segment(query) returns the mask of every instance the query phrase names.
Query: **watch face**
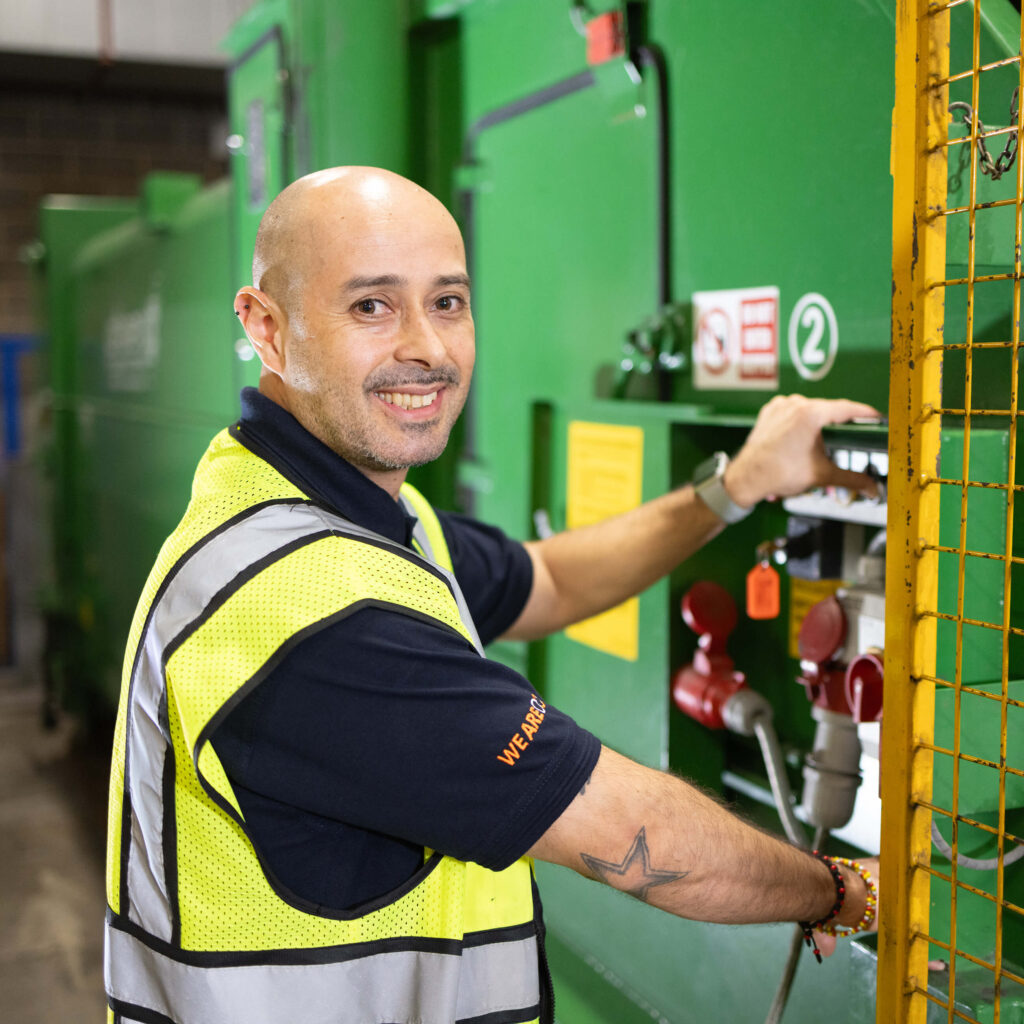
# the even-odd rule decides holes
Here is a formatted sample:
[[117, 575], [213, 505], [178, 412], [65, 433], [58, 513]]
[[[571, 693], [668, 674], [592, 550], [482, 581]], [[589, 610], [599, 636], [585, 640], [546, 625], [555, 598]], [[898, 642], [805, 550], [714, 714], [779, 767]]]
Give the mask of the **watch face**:
[[695, 485], [717, 476], [723, 473], [728, 460], [724, 453], [716, 452], [698, 465], [693, 475], [692, 480]]

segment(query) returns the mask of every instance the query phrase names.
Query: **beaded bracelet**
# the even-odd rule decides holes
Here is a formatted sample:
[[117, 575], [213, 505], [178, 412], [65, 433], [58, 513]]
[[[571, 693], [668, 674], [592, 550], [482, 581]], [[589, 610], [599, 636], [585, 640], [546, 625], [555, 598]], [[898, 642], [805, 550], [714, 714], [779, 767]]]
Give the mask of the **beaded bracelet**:
[[844, 865], [852, 869], [863, 879], [866, 890], [865, 910], [861, 918], [854, 925], [849, 927], [836, 924], [823, 924], [819, 929], [825, 934], [836, 936], [849, 936], [867, 930], [873, 922], [877, 914], [878, 896], [878, 886], [874, 878], [859, 862], [844, 858], [831, 858], [835, 863]]
[[805, 922], [798, 922], [803, 932], [806, 945], [811, 949], [818, 963], [822, 962], [821, 954], [814, 936], [815, 931], [825, 932], [828, 925], [841, 911], [845, 898], [845, 886], [841, 873], [831, 858], [813, 849], [812, 854], [823, 862], [829, 870], [835, 887], [836, 899], [830, 911], [821, 919], [813, 923]]

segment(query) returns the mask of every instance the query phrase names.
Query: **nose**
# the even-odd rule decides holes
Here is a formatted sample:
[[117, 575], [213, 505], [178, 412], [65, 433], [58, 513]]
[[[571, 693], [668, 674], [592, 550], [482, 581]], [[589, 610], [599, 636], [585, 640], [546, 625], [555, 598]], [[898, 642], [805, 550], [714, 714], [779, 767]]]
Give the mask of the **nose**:
[[444, 339], [431, 319], [424, 310], [416, 310], [403, 317], [394, 354], [396, 360], [400, 362], [416, 363], [426, 368], [437, 367], [449, 361], [448, 349]]

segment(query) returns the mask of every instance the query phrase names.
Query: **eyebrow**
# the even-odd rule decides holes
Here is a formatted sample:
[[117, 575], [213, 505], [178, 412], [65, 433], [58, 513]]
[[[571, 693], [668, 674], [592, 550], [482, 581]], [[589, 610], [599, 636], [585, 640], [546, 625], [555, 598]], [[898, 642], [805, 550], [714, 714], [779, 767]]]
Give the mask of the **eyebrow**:
[[[394, 274], [373, 276], [359, 276], [349, 279], [342, 288], [345, 293], [369, 288], [386, 287], [404, 287], [408, 285], [408, 279]], [[469, 288], [471, 284], [467, 274], [456, 274], [454, 275], [441, 275], [435, 278], [432, 284], [433, 287], [443, 287], [460, 285]]]
[[434, 282], [435, 286], [443, 287], [460, 285], [470, 289], [471, 283], [469, 276], [465, 274], [452, 275], [440, 276]]

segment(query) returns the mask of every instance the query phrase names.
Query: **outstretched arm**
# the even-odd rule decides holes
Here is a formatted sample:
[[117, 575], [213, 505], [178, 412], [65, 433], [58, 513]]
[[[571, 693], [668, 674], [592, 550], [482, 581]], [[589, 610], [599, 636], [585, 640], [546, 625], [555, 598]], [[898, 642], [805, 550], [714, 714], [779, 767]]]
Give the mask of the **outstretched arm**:
[[[535, 639], [607, 609], [644, 590], [683, 561], [722, 529], [723, 523], [688, 485], [617, 517], [525, 545], [534, 567], [534, 581], [528, 603], [506, 635], [509, 639]], [[743, 447], [728, 466], [723, 483], [734, 503], [748, 507], [769, 496], [786, 497], [817, 486], [835, 485], [873, 493], [876, 485], [868, 475], [837, 468], [827, 456], [820, 428], [856, 417], [878, 417], [877, 410], [861, 403], [843, 400], [809, 399], [797, 395], [774, 398], [763, 407]]]
[[[677, 777], [639, 765], [604, 747], [590, 781], [529, 852], [532, 857], [561, 864], [681, 917], [720, 923], [751, 923], [777, 921], [818, 921], [826, 915], [835, 901], [834, 884], [826, 865], [802, 851], [743, 822], [711, 797]], [[866, 892], [862, 879], [843, 865], [847, 895], [837, 923], [853, 927], [864, 912]]]

